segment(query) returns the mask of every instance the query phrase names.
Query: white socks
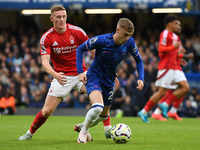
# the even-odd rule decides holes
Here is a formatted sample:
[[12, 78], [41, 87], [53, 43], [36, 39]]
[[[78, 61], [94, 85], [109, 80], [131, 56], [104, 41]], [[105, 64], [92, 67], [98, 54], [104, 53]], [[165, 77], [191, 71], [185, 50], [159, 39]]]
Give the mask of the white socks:
[[88, 132], [89, 128], [91, 127], [97, 118], [101, 113], [103, 111], [104, 105], [100, 103], [94, 103], [91, 108], [87, 113], [85, 119], [83, 127], [82, 127], [81, 131]]
[[161, 114], [161, 110], [159, 108], [156, 108], [155, 112], [154, 110], [154, 114], [159, 115], [157, 114]]
[[142, 114], [147, 115], [149, 113], [144, 109], [142, 109]]
[[165, 102], [163, 102], [163, 105], [169, 107], [169, 105]]
[[104, 132], [110, 132], [110, 131], [112, 127], [111, 125], [107, 126], [104, 126]]
[[109, 117], [107, 116], [103, 117], [105, 116], [100, 116], [100, 114], [92, 125], [91, 127], [96, 126], [98, 124], [100, 124], [98, 123], [105, 120]]
[[[171, 107], [170, 112], [173, 113], [177, 113], [177, 108], [173, 107]], [[156, 108], [156, 110], [154, 112], [155, 115], [161, 114], [161, 110], [158, 108]]]
[[177, 113], [177, 108], [173, 107], [170, 109], [171, 114], [172, 113]]

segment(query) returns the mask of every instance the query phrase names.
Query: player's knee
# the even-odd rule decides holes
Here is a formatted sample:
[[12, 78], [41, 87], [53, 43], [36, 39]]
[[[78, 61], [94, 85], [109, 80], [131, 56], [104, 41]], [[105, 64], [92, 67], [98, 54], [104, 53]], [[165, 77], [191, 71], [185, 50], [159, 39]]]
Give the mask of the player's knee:
[[160, 91], [158, 92], [159, 98], [159, 99], [163, 97], [166, 93], [165, 91]]
[[49, 109], [43, 109], [42, 111], [42, 115], [46, 118], [47, 118], [54, 112]]
[[189, 85], [185, 86], [184, 87], [183, 92], [186, 94], [187, 93], [191, 90], [190, 89]]
[[168, 90], [162, 87], [159, 87], [158, 93], [157, 91], [156, 94], [159, 98], [159, 99], [162, 98], [166, 93], [167, 91]]

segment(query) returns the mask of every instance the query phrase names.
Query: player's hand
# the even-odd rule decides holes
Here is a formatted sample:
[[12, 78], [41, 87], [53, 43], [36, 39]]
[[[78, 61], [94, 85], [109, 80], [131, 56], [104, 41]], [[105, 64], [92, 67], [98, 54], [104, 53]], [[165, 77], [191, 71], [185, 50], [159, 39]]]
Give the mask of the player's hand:
[[181, 42], [175, 42], [174, 47], [177, 48], [181, 45]]
[[60, 73], [56, 73], [56, 77], [55, 77], [59, 83], [63, 86], [66, 84], [67, 80], [67, 78], [63, 76], [65, 74], [62, 72], [58, 72]]
[[186, 52], [185, 48], [181, 47], [180, 49], [179, 47], [178, 53], [180, 54], [184, 54]]
[[187, 62], [183, 59], [180, 60], [180, 65], [182, 66], [186, 66], [187, 64]]
[[117, 77], [115, 79], [115, 86], [119, 86], [120, 83]]
[[138, 80], [137, 82], [138, 86], [136, 87], [138, 90], [142, 90], [144, 86], [144, 84], [142, 80]]
[[85, 85], [87, 82], [87, 77], [85, 73], [80, 73], [79, 76], [79, 81], [82, 81]]

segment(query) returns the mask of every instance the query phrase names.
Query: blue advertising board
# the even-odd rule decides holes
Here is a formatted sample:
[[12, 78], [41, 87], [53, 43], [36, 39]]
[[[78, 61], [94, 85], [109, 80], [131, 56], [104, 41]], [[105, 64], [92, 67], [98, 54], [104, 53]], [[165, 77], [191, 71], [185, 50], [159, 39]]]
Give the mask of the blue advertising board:
[[[81, 4], [84, 9], [87, 8], [116, 8], [117, 4], [128, 4], [128, 8], [132, 9], [135, 8], [147, 8], [149, 9], [154, 8], [173, 7], [178, 7], [185, 8], [187, 0], [0, 0], [0, 9], [48, 9], [52, 7], [52, 5], [59, 4], [63, 5], [66, 9], [67, 8], [72, 4], [76, 3]], [[195, 0], [190, 0], [192, 6], [193, 5], [194, 5]]]

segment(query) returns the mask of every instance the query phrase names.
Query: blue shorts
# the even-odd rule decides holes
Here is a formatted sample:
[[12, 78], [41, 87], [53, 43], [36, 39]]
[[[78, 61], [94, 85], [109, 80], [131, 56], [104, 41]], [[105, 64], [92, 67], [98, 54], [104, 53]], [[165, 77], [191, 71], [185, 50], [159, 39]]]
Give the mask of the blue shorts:
[[87, 91], [88, 96], [92, 91], [97, 90], [101, 92], [103, 96], [104, 106], [110, 106], [112, 105], [113, 97], [113, 87], [108, 87], [103, 85], [100, 81], [100, 79], [94, 76], [88, 76], [87, 74], [87, 83], [85, 84]]

